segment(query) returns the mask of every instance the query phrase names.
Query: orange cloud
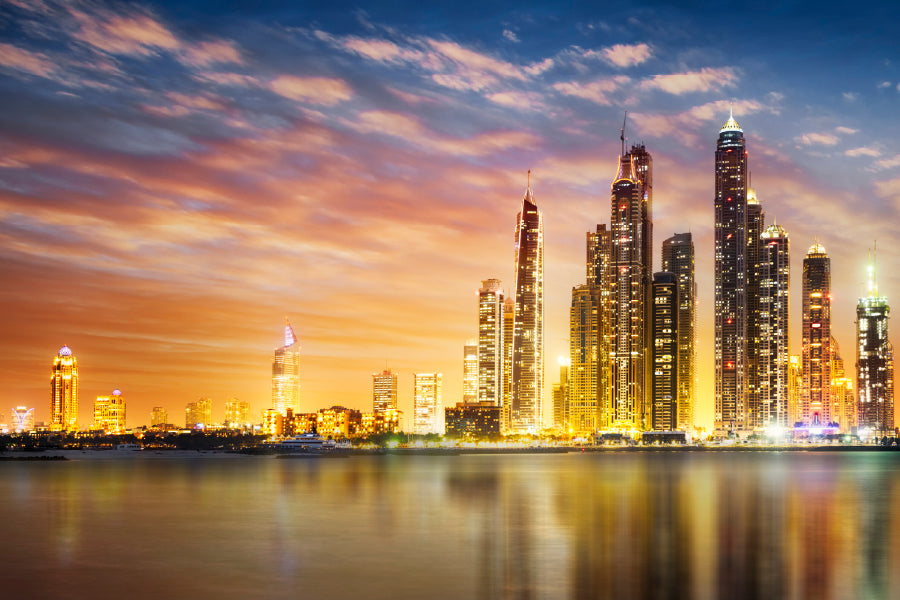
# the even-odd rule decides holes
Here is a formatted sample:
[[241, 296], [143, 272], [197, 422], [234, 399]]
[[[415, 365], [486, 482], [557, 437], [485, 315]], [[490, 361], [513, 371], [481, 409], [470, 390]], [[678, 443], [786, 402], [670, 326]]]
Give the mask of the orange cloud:
[[274, 92], [286, 98], [300, 102], [319, 105], [331, 106], [350, 99], [352, 95], [352, 89], [343, 80], [335, 78], [319, 77], [304, 77], [288, 75], [282, 75], [269, 82], [268, 87]]

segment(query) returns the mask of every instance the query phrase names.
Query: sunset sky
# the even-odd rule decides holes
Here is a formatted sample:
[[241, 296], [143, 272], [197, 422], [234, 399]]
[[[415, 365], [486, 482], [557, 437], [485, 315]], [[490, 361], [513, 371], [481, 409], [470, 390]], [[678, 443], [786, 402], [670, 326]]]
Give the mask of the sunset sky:
[[210, 396], [218, 421], [230, 396], [251, 402], [254, 417], [271, 405], [271, 358], [288, 317], [302, 344], [302, 411], [338, 404], [371, 411], [371, 374], [387, 365], [400, 375], [400, 408], [411, 413], [413, 372], [442, 371], [445, 406], [461, 400], [463, 343], [476, 334], [476, 292], [482, 279], [497, 277], [511, 290], [515, 219], [531, 168], [536, 202], [545, 216], [546, 411], [559, 357], [567, 354], [570, 287], [584, 282], [585, 231], [609, 220], [609, 186], [615, 173], [623, 111], [629, 110], [628, 139], [645, 143], [654, 160], [654, 264], [658, 270], [661, 241], [676, 232], [694, 232], [699, 286], [699, 425], [712, 426], [713, 151], [731, 104], [747, 138], [752, 179], [769, 223], [774, 219], [788, 231], [792, 245], [791, 348], [799, 353], [801, 262], [816, 235], [832, 258], [835, 333], [845, 362], [853, 371], [855, 303], [864, 290], [867, 250], [878, 240], [879, 291], [893, 303], [900, 292], [898, 222], [900, 205], [900, 11], [895, 3], [793, 3], [767, 14], [716, 1], [688, 11], [644, 3], [453, 2], [436, 9], [428, 3], [256, 2], [113, 3], [6, 0], [0, 6], [0, 423], [15, 405], [34, 406], [38, 421], [48, 421], [51, 361], [62, 344], [70, 345], [81, 367], [80, 425], [89, 425], [94, 397], [120, 387], [127, 401], [129, 427], [148, 423], [151, 406], [166, 406], [172, 422], [182, 423], [185, 403]]

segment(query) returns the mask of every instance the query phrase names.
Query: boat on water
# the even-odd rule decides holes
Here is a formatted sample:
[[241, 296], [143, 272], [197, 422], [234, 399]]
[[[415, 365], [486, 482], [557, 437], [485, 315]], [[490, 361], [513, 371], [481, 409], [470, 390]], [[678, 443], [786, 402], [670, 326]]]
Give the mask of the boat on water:
[[349, 450], [349, 444], [342, 442], [336, 442], [331, 439], [325, 439], [314, 433], [307, 433], [286, 438], [272, 446], [281, 454], [292, 454], [315, 455], [331, 454], [343, 450]]
[[125, 443], [121, 444], [118, 444], [114, 450], [124, 452], [137, 451], [142, 451], [143, 447], [139, 444], [131, 443]]

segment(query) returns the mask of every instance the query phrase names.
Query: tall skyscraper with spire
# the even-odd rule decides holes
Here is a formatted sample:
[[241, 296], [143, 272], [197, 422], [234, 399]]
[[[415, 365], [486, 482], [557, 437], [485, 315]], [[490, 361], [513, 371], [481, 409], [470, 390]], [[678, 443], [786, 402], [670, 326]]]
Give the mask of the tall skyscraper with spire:
[[501, 406], [504, 392], [503, 387], [503, 312], [504, 296], [500, 280], [496, 279], [483, 280], [478, 295], [479, 330], [478, 335], [478, 402], [490, 402], [497, 406]]
[[543, 341], [543, 233], [542, 216], [534, 200], [529, 171], [528, 185], [517, 220], [515, 235], [515, 295], [511, 385], [509, 420], [512, 431], [538, 433], [542, 427], [543, 383], [544, 376]]
[[664, 240], [662, 247], [662, 269], [675, 275], [678, 281], [678, 308], [677, 331], [678, 354], [677, 395], [677, 429], [690, 432], [694, 429], [695, 399], [695, 336], [697, 289], [695, 277], [695, 259], [692, 233], [678, 233]]
[[858, 398], [858, 423], [860, 428], [871, 429], [881, 435], [894, 428], [893, 373], [893, 357], [892, 346], [888, 337], [888, 319], [890, 311], [887, 298], [878, 294], [874, 258], [869, 266], [869, 280], [867, 297], [859, 299], [857, 306], [857, 376]]
[[758, 264], [759, 290], [758, 305], [759, 325], [758, 344], [758, 381], [759, 411], [758, 426], [789, 426], [788, 408], [789, 392], [789, 301], [790, 279], [790, 250], [788, 234], [782, 227], [774, 224], [762, 232]]
[[272, 366], [272, 405], [283, 417], [290, 408], [294, 414], [299, 413], [300, 405], [300, 381], [299, 377], [300, 363], [300, 347], [289, 321], [285, 319], [284, 345], [275, 350]]
[[51, 389], [51, 430], [56, 431], [77, 431], [79, 381], [77, 360], [68, 346], [63, 346], [59, 351], [53, 362], [50, 385]]
[[802, 303], [802, 336], [801, 347], [802, 365], [801, 420], [807, 426], [825, 426], [831, 423], [831, 292], [830, 260], [823, 245], [816, 242], [809, 250], [803, 262]]
[[715, 157], [715, 209], [714, 254], [715, 270], [714, 280], [715, 296], [714, 339], [715, 371], [715, 429], [722, 431], [743, 430], [749, 428], [746, 379], [748, 366], [747, 347], [747, 272], [748, 268], [747, 209], [748, 166], [744, 135], [732, 113], [719, 132]]

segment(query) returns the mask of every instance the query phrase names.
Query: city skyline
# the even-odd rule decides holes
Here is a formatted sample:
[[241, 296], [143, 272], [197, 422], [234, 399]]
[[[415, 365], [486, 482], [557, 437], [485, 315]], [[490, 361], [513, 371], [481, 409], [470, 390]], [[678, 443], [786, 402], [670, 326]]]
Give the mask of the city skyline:
[[[656, 242], [681, 231], [694, 234], [698, 291], [698, 426], [712, 426], [712, 147], [730, 104], [747, 135], [753, 180], [768, 213], [788, 230], [795, 245], [791, 271], [801, 273], [802, 252], [818, 238], [832, 253], [832, 332], [852, 364], [857, 299], [865, 296], [866, 251], [877, 239], [881, 264], [880, 293], [892, 301], [899, 285], [892, 264], [900, 249], [892, 228], [900, 209], [900, 151], [896, 110], [900, 75], [891, 35], [879, 24], [898, 23], [893, 6], [862, 14], [830, 6], [818, 7], [815, 37], [828, 36], [828, 47], [797, 57], [790, 50], [815, 41], [798, 7], [767, 23], [737, 9], [733, 17], [759, 27], [770, 43], [717, 42], [712, 17], [644, 4], [597, 14], [534, 5], [503, 9], [478, 22], [471, 6], [437, 23], [377, 4], [357, 13], [319, 6], [211, 14], [208, 6], [68, 4], [11, 2], [1, 9], [7, 27], [0, 53], [0, 77], [8, 109], [0, 116], [3, 304], [0, 378], [6, 405], [35, 407], [35, 420], [49, 422], [47, 362], [64, 343], [74, 350], [80, 367], [80, 424], [89, 422], [92, 399], [120, 388], [128, 399], [129, 424], [146, 422], [153, 406], [165, 406], [172, 416], [197, 398], [214, 398], [214, 420], [221, 420], [224, 401], [234, 396], [261, 410], [271, 397], [271, 362], [279, 320], [290, 315], [302, 345], [302, 411], [338, 404], [369, 410], [372, 373], [387, 361], [400, 376], [399, 409], [412, 414], [412, 372], [443, 372], [446, 407], [462, 399], [461, 345], [476, 334], [472, 297], [485, 277], [513, 283], [511, 235], [526, 170], [530, 169], [545, 228], [545, 425], [557, 357], [567, 355], [570, 289], [584, 278], [583, 233], [604, 220], [622, 112], [629, 109], [629, 142], [646, 141], [654, 156]], [[799, 354], [800, 293], [792, 296], [791, 354]], [[680, 34], [657, 27], [668, 20]]]

